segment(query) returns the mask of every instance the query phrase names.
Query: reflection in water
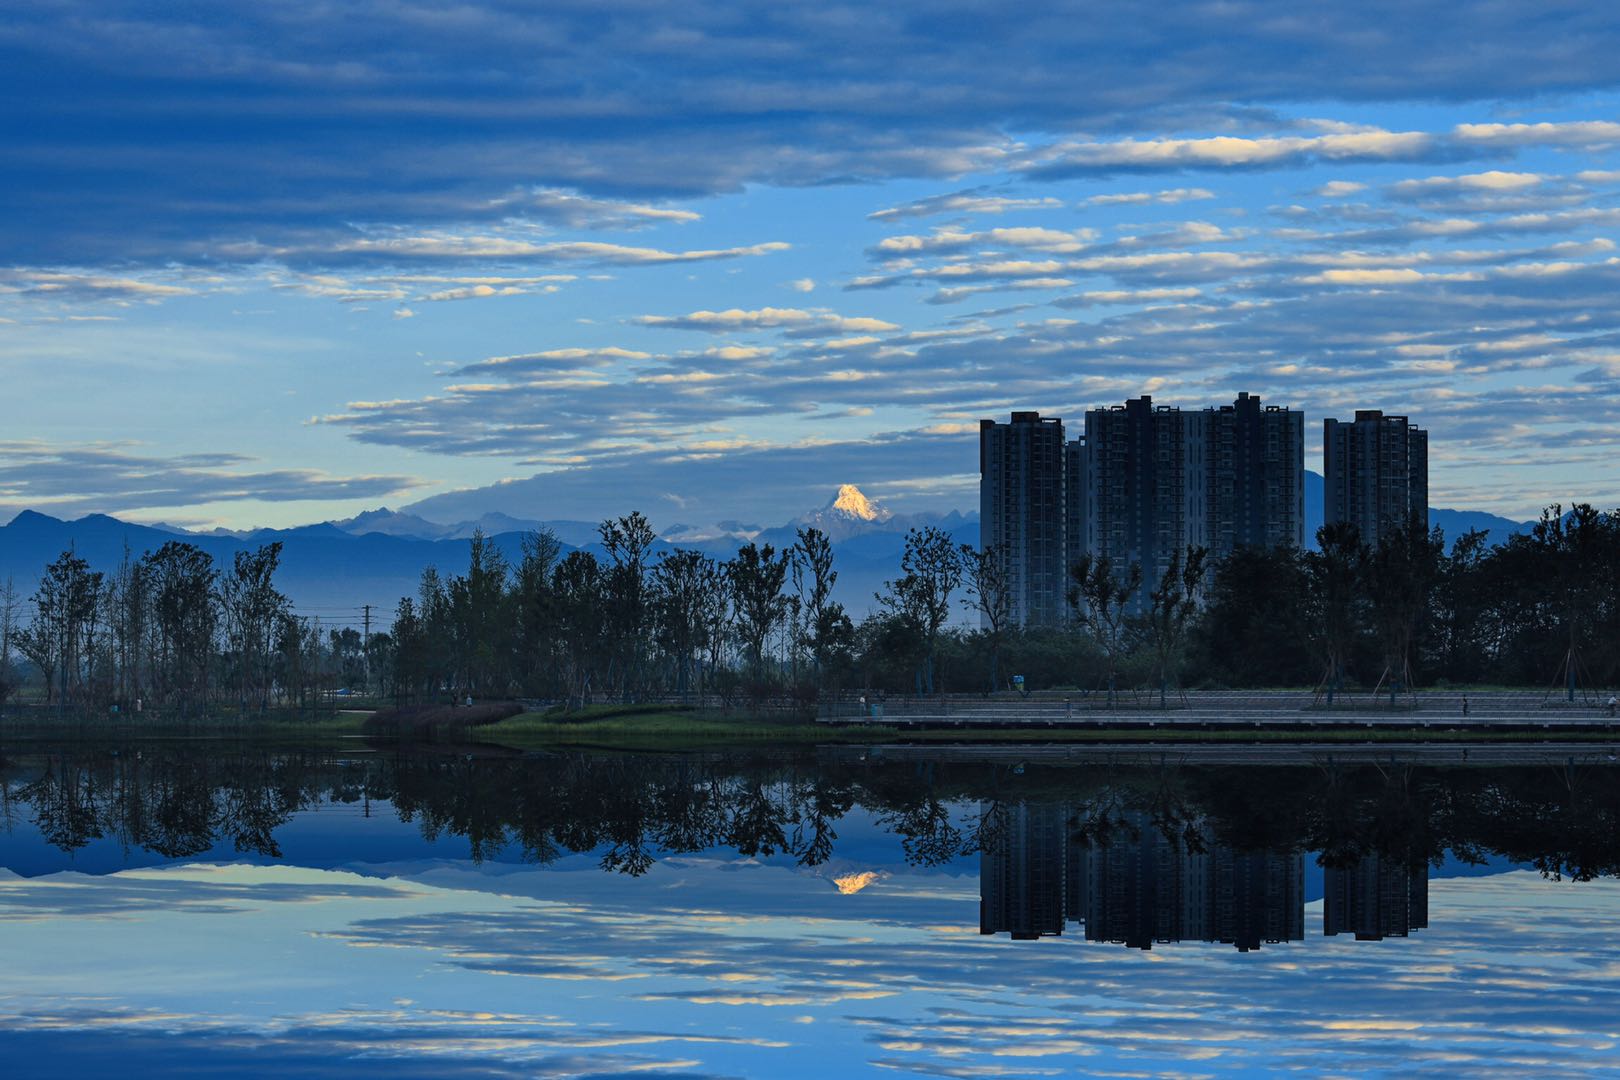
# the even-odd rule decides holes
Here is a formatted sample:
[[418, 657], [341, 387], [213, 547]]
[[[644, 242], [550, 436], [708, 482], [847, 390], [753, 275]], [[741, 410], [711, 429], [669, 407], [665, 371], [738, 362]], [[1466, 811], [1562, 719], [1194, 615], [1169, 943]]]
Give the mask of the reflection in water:
[[980, 862], [981, 934], [1008, 933], [1014, 940], [1061, 934], [1066, 923], [1083, 923], [1085, 938], [1147, 950], [1154, 944], [1191, 940], [1231, 944], [1245, 952], [1267, 944], [1304, 939], [1304, 858], [1299, 852], [1240, 851], [1208, 839], [1200, 822], [1173, 833], [1157, 827], [1144, 810], [1125, 810], [1110, 820], [1078, 822], [1064, 805], [1020, 803], [1008, 806], [984, 805]]
[[[339, 757], [244, 746], [27, 747], [0, 762], [0, 1055], [8, 1077], [193, 1074], [497, 1077], [657, 1074], [696, 1077], [1175, 1075], [1247, 1076], [1279, 1070], [1350, 1075], [1587, 1075], [1612, 1066], [1620, 1001], [1620, 945], [1607, 931], [1620, 911], [1620, 881], [1569, 887], [1550, 878], [1612, 876], [1620, 866], [1620, 791], [1612, 767], [1567, 756], [1463, 767], [1264, 756], [1245, 766], [1120, 756], [1047, 763], [934, 751], [545, 755], [361, 746]], [[1477, 864], [1531, 864], [1541, 869], [1467, 880], [1449, 876]], [[1429, 923], [1433, 929], [1364, 948], [1350, 938], [1397, 937]], [[1299, 945], [1306, 917], [1332, 935]], [[1149, 949], [1170, 940], [1228, 944]]]
[[1324, 912], [1324, 934], [1353, 933], [1357, 940], [1377, 940], [1389, 936], [1406, 936], [1410, 931], [1428, 926], [1428, 865], [1415, 864], [1370, 853], [1351, 867], [1327, 867]]
[[[302, 812], [328, 805], [377, 806], [433, 841], [459, 837], [473, 861], [496, 858], [546, 864], [568, 854], [591, 853], [603, 869], [638, 876], [671, 854], [716, 851], [817, 867], [830, 863], [851, 813], [880, 825], [907, 864], [929, 868], [979, 854], [982, 933], [1028, 940], [1083, 925], [1085, 939], [1137, 948], [1185, 940], [1228, 943], [1243, 951], [1302, 939], [1307, 858], [1321, 867], [1325, 934], [1377, 940], [1427, 926], [1428, 869], [1448, 856], [1469, 864], [1494, 859], [1535, 866], [1548, 876], [1584, 879], [1620, 873], [1620, 790], [1613, 767], [1600, 760], [1559, 760], [1444, 767], [1292, 758], [1280, 765], [1175, 765], [1143, 758], [1008, 766], [960, 755], [735, 752], [653, 756], [581, 752], [525, 755], [484, 749], [359, 749], [344, 756], [247, 746], [73, 745], [29, 749], [0, 760], [0, 830], [25, 822], [65, 865], [88, 844], [175, 859], [224, 850], [276, 861], [287, 822]], [[829, 879], [851, 895], [878, 880], [875, 872], [847, 866]]]

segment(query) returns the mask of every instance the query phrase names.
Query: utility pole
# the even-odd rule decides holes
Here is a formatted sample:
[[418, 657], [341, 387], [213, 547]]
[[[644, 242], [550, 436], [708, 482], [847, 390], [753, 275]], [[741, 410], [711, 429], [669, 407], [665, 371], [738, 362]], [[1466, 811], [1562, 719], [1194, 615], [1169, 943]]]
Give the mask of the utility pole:
[[362, 649], [364, 688], [364, 692], [369, 696], [371, 675], [370, 666], [370, 638], [371, 607], [370, 603], [363, 605], [363, 626]]

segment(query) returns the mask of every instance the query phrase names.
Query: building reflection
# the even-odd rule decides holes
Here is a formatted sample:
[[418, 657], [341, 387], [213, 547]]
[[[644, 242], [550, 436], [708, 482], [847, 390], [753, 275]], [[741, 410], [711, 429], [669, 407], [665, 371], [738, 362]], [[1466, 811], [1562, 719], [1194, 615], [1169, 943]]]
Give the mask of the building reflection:
[[1378, 940], [1388, 936], [1406, 936], [1413, 930], [1427, 927], [1428, 905], [1428, 866], [1426, 862], [1411, 863], [1390, 857], [1370, 853], [1348, 868], [1328, 867], [1325, 872], [1324, 931], [1328, 937], [1350, 932], [1358, 940]]
[[1148, 950], [1155, 944], [1192, 940], [1225, 943], [1247, 952], [1263, 945], [1303, 939], [1303, 857], [1295, 852], [1243, 851], [1210, 842], [1199, 822], [1176, 831], [1162, 828], [1143, 812], [1127, 811], [1085, 825], [1062, 805], [1026, 803], [982, 808], [985, 822], [981, 847], [981, 934], [1006, 933], [1018, 940], [1062, 933], [1066, 924], [1080, 924], [1086, 939]]
[[981, 934], [1009, 933], [1017, 941], [1049, 935], [1062, 935], [1070, 870], [1066, 863], [1070, 847], [1067, 809], [1061, 805], [1022, 803], [986, 812], [985, 819], [991, 826], [981, 838], [980, 874], [981, 890]]

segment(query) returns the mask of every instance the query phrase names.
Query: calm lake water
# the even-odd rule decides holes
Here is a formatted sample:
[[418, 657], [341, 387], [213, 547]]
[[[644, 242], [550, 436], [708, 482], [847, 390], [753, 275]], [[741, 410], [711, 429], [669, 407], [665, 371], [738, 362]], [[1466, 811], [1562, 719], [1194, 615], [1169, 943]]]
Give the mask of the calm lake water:
[[826, 1077], [907, 1073], [946, 1077], [1207, 1076], [1295, 1070], [1342, 1075], [1549, 1076], [1620, 1072], [1620, 773], [1606, 749], [1101, 751], [921, 750], [640, 754], [369, 746], [313, 754], [234, 744], [14, 745], [0, 752], [0, 1056], [4, 1076], [144, 1075]]

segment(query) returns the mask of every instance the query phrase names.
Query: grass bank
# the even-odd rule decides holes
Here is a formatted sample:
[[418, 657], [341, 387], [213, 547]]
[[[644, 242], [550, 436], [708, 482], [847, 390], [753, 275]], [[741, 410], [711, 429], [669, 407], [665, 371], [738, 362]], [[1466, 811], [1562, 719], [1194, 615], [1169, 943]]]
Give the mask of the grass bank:
[[174, 717], [148, 713], [138, 717], [81, 717], [31, 713], [0, 715], [0, 737], [10, 740], [113, 739], [202, 739], [211, 738], [256, 739], [296, 743], [317, 743], [361, 735], [369, 711], [322, 712], [314, 717], [296, 712], [271, 712], [267, 714], [240, 715], [229, 714]]
[[535, 745], [674, 746], [747, 742], [802, 744], [832, 741], [872, 742], [893, 739], [898, 733], [886, 728], [855, 739], [828, 738], [835, 733], [807, 716], [726, 712], [675, 705], [597, 705], [571, 711], [528, 712], [478, 728], [473, 734], [476, 739], [520, 746]]
[[[1336, 728], [1320, 723], [1289, 730], [1259, 729], [1105, 727], [1069, 728], [903, 728], [883, 724], [833, 725], [819, 723], [807, 716], [756, 715], [661, 705], [594, 706], [568, 713], [557, 711], [524, 713], [468, 732], [471, 738], [522, 748], [563, 745], [651, 749], [733, 744], [850, 745], [903, 742], [910, 744], [1052, 744], [1127, 743], [1160, 744], [1191, 743], [1252, 744], [1331, 743], [1534, 743], [1567, 739], [1571, 732], [1394, 727], [1369, 729], [1360, 726]], [[1582, 740], [1604, 741], [1620, 738], [1620, 733], [1582, 729]]]

